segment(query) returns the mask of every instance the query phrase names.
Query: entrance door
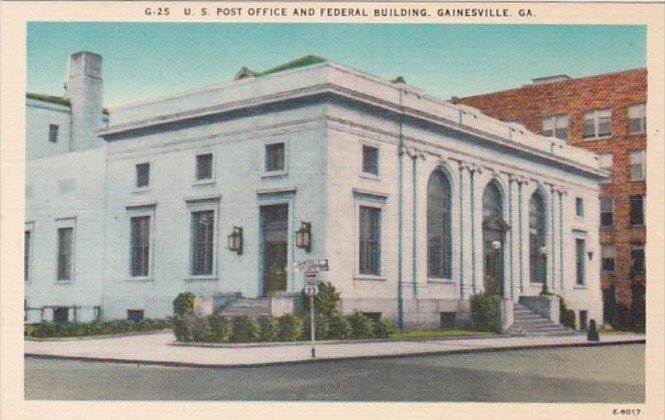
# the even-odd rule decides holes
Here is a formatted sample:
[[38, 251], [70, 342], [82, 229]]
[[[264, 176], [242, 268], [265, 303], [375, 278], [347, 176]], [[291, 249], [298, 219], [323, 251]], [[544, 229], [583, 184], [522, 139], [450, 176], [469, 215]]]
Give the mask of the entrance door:
[[[483, 251], [485, 271], [485, 291], [488, 292], [503, 295], [503, 246], [504, 242], [503, 237], [503, 232], [484, 227], [483, 232]], [[493, 243], [498, 241], [502, 245], [497, 249], [493, 249]]]
[[263, 283], [263, 296], [272, 296], [279, 291], [286, 291], [286, 286], [287, 274], [286, 270], [288, 263], [288, 204], [281, 205], [261, 206], [262, 251]]

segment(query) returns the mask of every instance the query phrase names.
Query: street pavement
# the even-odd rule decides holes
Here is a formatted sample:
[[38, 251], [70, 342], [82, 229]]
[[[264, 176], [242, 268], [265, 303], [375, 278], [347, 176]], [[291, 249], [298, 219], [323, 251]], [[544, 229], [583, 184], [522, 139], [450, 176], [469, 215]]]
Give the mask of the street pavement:
[[[223, 367], [247, 366], [312, 361], [311, 348], [307, 342], [291, 343], [275, 343], [267, 345], [243, 345], [237, 344], [215, 345], [189, 345], [176, 342], [171, 331], [156, 333], [107, 338], [37, 341], [25, 340], [25, 356], [69, 358], [75, 359], [183, 366]], [[317, 344], [316, 361], [326, 360], [381, 357], [393, 357], [403, 355], [456, 353], [565, 346], [603, 346], [611, 344], [645, 342], [645, 335], [619, 334], [603, 335], [600, 343], [588, 343], [584, 334], [570, 336], [548, 337], [503, 337], [424, 340], [350, 341]]]
[[182, 400], [271, 401], [415, 401], [639, 403], [645, 401], [645, 344], [630, 344], [592, 347], [531, 349], [404, 357], [330, 360], [317, 363], [301, 363], [246, 367], [197, 368], [54, 360], [25, 357], [25, 398], [30, 400]]

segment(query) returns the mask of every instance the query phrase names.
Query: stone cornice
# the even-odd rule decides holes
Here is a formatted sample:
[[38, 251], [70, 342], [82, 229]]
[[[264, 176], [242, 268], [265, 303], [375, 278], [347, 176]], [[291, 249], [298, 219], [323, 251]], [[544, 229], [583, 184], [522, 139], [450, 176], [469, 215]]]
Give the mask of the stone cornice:
[[108, 140], [112, 140], [114, 136], [151, 128], [158, 129], [161, 125], [164, 130], [168, 130], [168, 125], [178, 124], [188, 120], [192, 120], [255, 108], [263, 106], [299, 100], [320, 95], [341, 98], [351, 101], [387, 111], [399, 116], [407, 117], [413, 120], [427, 123], [470, 136], [474, 138], [558, 164], [570, 167], [576, 170], [599, 178], [603, 178], [603, 172], [598, 168], [594, 168], [563, 156], [551, 154], [527, 144], [519, 142], [452, 121], [423, 109], [419, 109], [354, 90], [333, 83], [321, 83], [287, 91], [225, 103], [210, 106], [173, 114], [169, 114], [110, 127], [100, 131], [99, 135]]

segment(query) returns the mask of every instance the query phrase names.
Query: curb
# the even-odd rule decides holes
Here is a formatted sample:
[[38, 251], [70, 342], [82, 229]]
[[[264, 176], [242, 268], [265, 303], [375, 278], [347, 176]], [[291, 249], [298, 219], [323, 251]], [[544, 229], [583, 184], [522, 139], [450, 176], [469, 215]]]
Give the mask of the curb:
[[646, 338], [629, 340], [609, 342], [591, 342], [533, 345], [521, 345], [502, 347], [487, 347], [467, 349], [430, 351], [426, 352], [379, 355], [367, 355], [344, 357], [338, 357], [269, 362], [233, 364], [215, 364], [168, 361], [158, 361], [131, 359], [99, 358], [76, 356], [51, 355], [31, 353], [25, 353], [23, 357], [28, 358], [58, 360], [68, 360], [86, 362], [129, 364], [171, 367], [204, 368], [248, 368], [299, 364], [308, 363], [319, 363], [352, 360], [375, 359], [383, 359], [409, 357], [423, 357], [437, 355], [450, 355], [492, 352], [498, 352], [520, 350], [552, 349], [561, 348], [591, 347], [642, 344], [646, 344]]

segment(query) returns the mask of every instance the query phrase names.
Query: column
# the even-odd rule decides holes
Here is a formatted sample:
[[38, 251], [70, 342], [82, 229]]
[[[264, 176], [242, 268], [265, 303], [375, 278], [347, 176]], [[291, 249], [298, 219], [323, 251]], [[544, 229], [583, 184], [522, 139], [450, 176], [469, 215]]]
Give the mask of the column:
[[559, 263], [559, 259], [556, 251], [556, 240], [558, 236], [557, 222], [558, 208], [556, 197], [557, 186], [550, 185], [549, 208], [547, 212], [548, 240], [548, 273], [549, 287], [552, 293], [556, 293], [557, 286], [556, 281], [557, 266]]

